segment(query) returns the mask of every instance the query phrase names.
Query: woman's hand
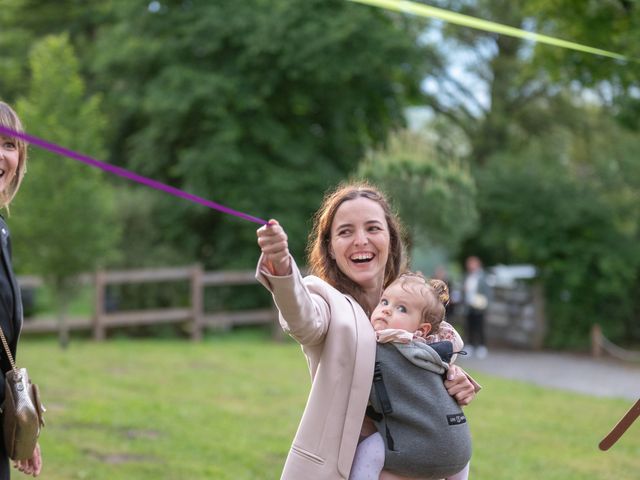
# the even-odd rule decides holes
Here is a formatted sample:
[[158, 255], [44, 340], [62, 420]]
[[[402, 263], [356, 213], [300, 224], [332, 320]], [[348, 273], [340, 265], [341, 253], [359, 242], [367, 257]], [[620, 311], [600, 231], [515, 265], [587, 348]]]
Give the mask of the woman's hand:
[[455, 365], [451, 365], [447, 373], [447, 379], [444, 383], [445, 387], [450, 395], [455, 399], [458, 404], [462, 406], [467, 405], [474, 399], [476, 392], [475, 388], [473, 384], [459, 367]]
[[14, 467], [23, 473], [27, 475], [31, 475], [35, 477], [41, 473], [42, 465], [41, 451], [39, 444], [36, 444], [32, 457], [28, 459], [23, 460], [19, 460], [15, 462]]
[[288, 248], [288, 237], [277, 221], [272, 219], [268, 223], [257, 230], [258, 243], [264, 256], [264, 263], [268, 270], [274, 275], [281, 276], [288, 275], [292, 272], [291, 267], [290, 256]]

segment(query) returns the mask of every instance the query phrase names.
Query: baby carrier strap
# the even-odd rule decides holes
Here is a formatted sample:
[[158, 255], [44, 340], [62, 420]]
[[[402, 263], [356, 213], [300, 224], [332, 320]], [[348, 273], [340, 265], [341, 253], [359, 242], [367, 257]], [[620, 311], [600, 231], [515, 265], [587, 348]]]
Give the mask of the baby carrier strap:
[[373, 383], [377, 397], [379, 401], [382, 408], [382, 414], [388, 414], [393, 412], [390, 400], [385, 386], [384, 381], [382, 374], [381, 362], [375, 361]]
[[[413, 364], [391, 343], [377, 345], [376, 362], [368, 412], [385, 441], [385, 469], [406, 476], [430, 479], [440, 479], [458, 472], [467, 464], [471, 456], [471, 438], [466, 418], [455, 401], [445, 390], [442, 376]], [[419, 347], [431, 348], [424, 344]]]
[[[390, 399], [385, 386], [382, 371], [381, 363], [376, 360], [374, 368], [373, 386], [374, 388], [382, 410], [382, 413], [378, 413], [369, 405], [367, 409], [367, 413], [373, 420], [381, 421], [384, 415], [388, 415], [394, 412], [393, 410]], [[386, 444], [390, 450], [394, 450], [394, 441], [388, 428], [385, 424], [385, 430]]]

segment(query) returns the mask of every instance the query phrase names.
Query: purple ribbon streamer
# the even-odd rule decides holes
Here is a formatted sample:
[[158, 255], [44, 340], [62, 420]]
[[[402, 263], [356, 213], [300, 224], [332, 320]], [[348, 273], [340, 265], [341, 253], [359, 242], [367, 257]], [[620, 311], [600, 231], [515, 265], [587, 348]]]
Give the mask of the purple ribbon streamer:
[[170, 186], [119, 167], [102, 162], [39, 138], [4, 127], [0, 125], [0, 134], [11, 137], [16, 137], [41, 148], [49, 151], [84, 163], [103, 170], [107, 172], [133, 181], [163, 192], [194, 202], [230, 215], [263, 225], [267, 223], [265, 220], [250, 215], [227, 207], [217, 203], [186, 192], [174, 187]]

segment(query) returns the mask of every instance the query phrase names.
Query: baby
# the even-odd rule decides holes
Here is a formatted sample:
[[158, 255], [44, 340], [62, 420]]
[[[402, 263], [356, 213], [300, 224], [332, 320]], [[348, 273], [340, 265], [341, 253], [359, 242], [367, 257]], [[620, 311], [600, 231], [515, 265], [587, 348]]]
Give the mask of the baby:
[[375, 422], [377, 432], [359, 442], [349, 480], [378, 480], [382, 470], [417, 478], [446, 478], [450, 480], [464, 480], [468, 478], [471, 441], [466, 418], [456, 403], [446, 392], [441, 377], [463, 346], [462, 340], [453, 327], [444, 321], [445, 307], [449, 300], [448, 289], [445, 282], [438, 280], [426, 280], [421, 274], [405, 273], [387, 287], [371, 317], [371, 322], [376, 332], [378, 342], [374, 380], [370, 398], [371, 404], [366, 414]]

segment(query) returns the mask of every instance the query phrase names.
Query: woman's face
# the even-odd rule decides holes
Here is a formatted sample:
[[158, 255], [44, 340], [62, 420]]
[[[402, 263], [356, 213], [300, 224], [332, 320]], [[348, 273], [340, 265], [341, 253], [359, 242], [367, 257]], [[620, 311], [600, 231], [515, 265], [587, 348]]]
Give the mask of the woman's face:
[[383, 208], [375, 201], [362, 197], [346, 201], [337, 209], [331, 227], [330, 254], [335, 260], [340, 271], [365, 290], [382, 289], [389, 252], [390, 240], [390, 235]]
[[18, 166], [19, 158], [19, 152], [18, 147], [14, 139], [0, 135], [0, 192], [4, 192], [14, 177]]

